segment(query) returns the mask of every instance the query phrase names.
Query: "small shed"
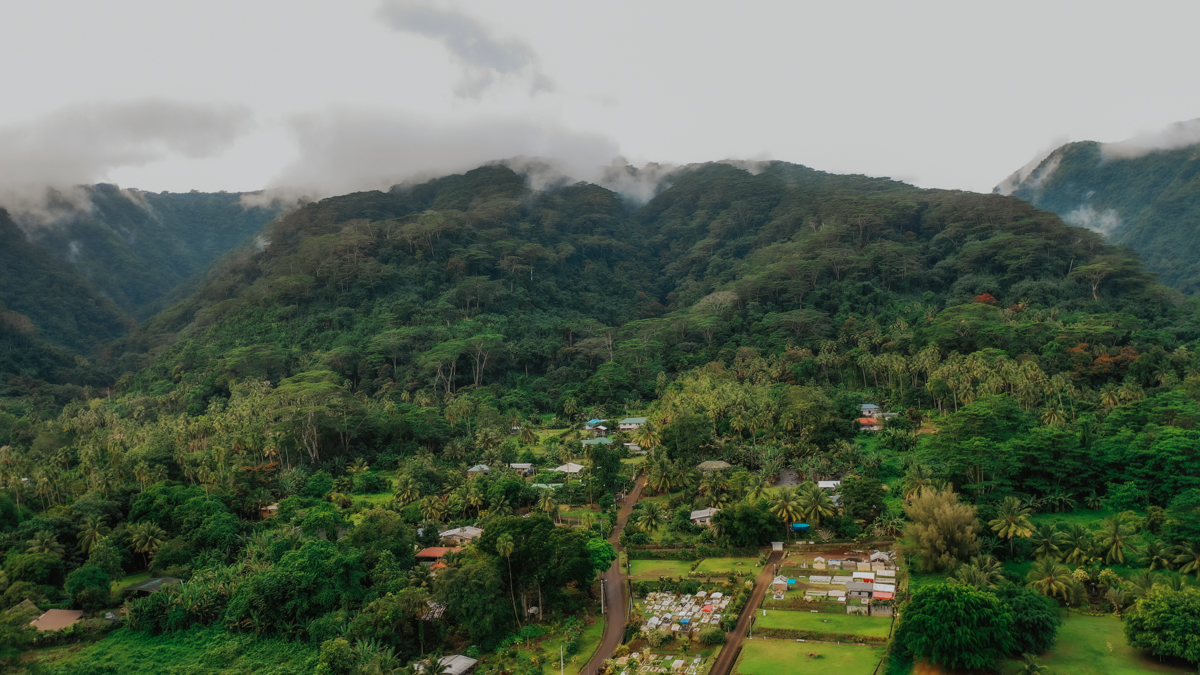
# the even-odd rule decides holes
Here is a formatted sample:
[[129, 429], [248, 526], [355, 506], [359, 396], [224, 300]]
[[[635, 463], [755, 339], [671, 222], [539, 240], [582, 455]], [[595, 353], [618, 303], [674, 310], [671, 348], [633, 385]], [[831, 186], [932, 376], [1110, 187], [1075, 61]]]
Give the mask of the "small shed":
[[874, 589], [874, 584], [869, 582], [851, 581], [846, 584], [846, 591], [849, 597], [854, 598], [862, 598], [869, 599]]
[[852, 574], [853, 579], [858, 580], [862, 580], [875, 581], [875, 572], [859, 571]]
[[511, 463], [507, 466], [512, 469], [523, 475], [533, 475], [535, 471], [534, 465], [531, 463]]
[[700, 526], [707, 526], [711, 524], [713, 516], [720, 511], [720, 509], [712, 508], [705, 508], [707, 509], [696, 510], [691, 512], [690, 519], [693, 524]]
[[782, 595], [788, 590], [788, 579], [784, 576], [780, 575], [775, 577], [772, 583], [772, 589], [775, 594]]
[[823, 481], [818, 481], [817, 483], [818, 487], [824, 489], [831, 490], [835, 489], [841, 485], [841, 480], [825, 480]]
[[607, 426], [602, 425], [598, 425], [592, 428], [588, 431], [594, 436], [607, 436], [609, 430]]
[[279, 505], [276, 501], [276, 503], [261, 507], [259, 513], [261, 519], [265, 519], [273, 516], [277, 514], [279, 509]]
[[39, 631], [58, 631], [66, 628], [81, 620], [83, 616], [84, 612], [80, 610], [51, 609], [42, 614], [40, 617], [30, 622], [30, 625], [34, 627]]

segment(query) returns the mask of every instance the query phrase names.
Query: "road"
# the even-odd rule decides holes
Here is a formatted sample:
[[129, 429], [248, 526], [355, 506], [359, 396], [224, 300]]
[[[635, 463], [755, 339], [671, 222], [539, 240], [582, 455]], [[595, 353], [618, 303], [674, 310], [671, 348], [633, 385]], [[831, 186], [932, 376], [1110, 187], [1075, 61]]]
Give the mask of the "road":
[[637, 480], [634, 488], [626, 498], [618, 514], [617, 522], [610, 535], [609, 541], [618, 553], [618, 557], [609, 569], [600, 576], [603, 580], [605, 608], [607, 612], [605, 630], [602, 641], [592, 658], [584, 668], [580, 670], [581, 675], [588, 675], [594, 673], [603, 666], [603, 661], [611, 657], [618, 645], [622, 644], [627, 614], [628, 604], [625, 579], [620, 570], [620, 553], [623, 549], [617, 541], [628, 521], [633, 507], [639, 499], [645, 483], [645, 476], [641, 475]]
[[782, 560], [783, 552], [773, 552], [765, 565], [763, 570], [755, 581], [755, 586], [748, 601], [734, 630], [727, 634], [726, 643], [712, 667], [708, 675], [730, 675], [737, 655], [740, 650], [741, 644], [749, 629], [751, 621], [761, 604], [766, 592], [775, 576], [774, 565]]

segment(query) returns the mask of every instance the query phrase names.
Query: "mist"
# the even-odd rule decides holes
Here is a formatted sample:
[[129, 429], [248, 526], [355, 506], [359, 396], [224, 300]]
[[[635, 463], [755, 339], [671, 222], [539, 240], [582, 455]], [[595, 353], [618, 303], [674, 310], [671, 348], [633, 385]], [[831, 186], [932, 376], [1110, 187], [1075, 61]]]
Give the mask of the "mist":
[[1141, 157], [1157, 151], [1170, 150], [1200, 144], [1200, 118], [1187, 121], [1177, 122], [1157, 131], [1139, 135], [1124, 141], [1100, 144], [1101, 154], [1104, 159], [1129, 159]]
[[121, 167], [140, 166], [168, 157], [207, 158], [220, 154], [251, 128], [251, 115], [246, 108], [202, 105], [156, 100], [82, 106], [66, 108], [34, 122], [0, 128], [0, 204], [24, 224], [52, 222], [68, 212], [90, 208], [86, 193], [78, 187], [104, 181], [110, 172]]

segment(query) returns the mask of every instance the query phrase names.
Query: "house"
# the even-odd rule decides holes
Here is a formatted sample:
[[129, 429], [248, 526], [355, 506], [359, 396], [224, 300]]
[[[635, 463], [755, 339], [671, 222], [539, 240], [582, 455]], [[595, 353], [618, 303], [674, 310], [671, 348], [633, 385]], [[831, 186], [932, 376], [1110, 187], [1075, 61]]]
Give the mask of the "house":
[[36, 619], [30, 622], [30, 625], [35, 627], [39, 631], [58, 631], [66, 628], [81, 620], [83, 616], [84, 612], [80, 610], [51, 609], [42, 614]]
[[864, 403], [859, 406], [861, 415], [868, 417], [874, 417], [877, 413], [881, 412], [881, 408], [877, 405], [868, 403]]
[[602, 425], [598, 425], [588, 430], [594, 436], [607, 436], [609, 430], [607, 426]]
[[590, 429], [608, 420], [604, 419], [593, 419], [585, 423], [585, 429]]
[[579, 464], [571, 462], [565, 464], [555, 468], [554, 471], [561, 472], [573, 475], [580, 473], [585, 467]]
[[873, 417], [860, 417], [858, 421], [861, 431], [870, 431], [874, 432], [881, 431], [883, 427], [880, 419]]
[[519, 473], [526, 476], [533, 475], [535, 472], [535, 466], [531, 463], [510, 463], [508, 466]]
[[775, 595], [780, 596], [784, 594], [788, 589], [788, 579], [781, 575], [780, 576], [776, 576], [772, 582], [772, 590]]
[[149, 595], [167, 586], [173, 586], [181, 583], [180, 579], [172, 577], [162, 577], [158, 578], [153, 578], [136, 586], [132, 587], [126, 590], [138, 595]]
[[595, 445], [610, 445], [613, 443], [612, 439], [605, 437], [601, 437], [597, 438], [591, 439], [586, 439], [582, 441], [582, 446]]
[[260, 508], [260, 519], [264, 519], [276, 515], [279, 509], [279, 505], [277, 502]]
[[490, 472], [490, 468], [486, 465], [482, 464], [478, 464], [471, 467], [467, 470], [467, 474], [470, 475], [487, 474]]
[[713, 516], [721, 510], [713, 507], [704, 509], [692, 511], [690, 515], [691, 522], [695, 525], [702, 526], [707, 526], [711, 524]]
[[642, 417], [629, 417], [620, 421], [617, 428], [621, 431], [632, 431], [637, 429], [646, 424], [648, 418]]
[[[438, 669], [444, 675], [462, 675], [474, 668], [478, 662], [477, 660], [463, 655], [456, 654], [440, 658], [438, 662], [440, 668]], [[418, 662], [415, 666], [415, 670], [419, 673], [425, 673], [425, 664]]]
[[851, 581], [846, 584], [846, 590], [848, 597], [855, 599], [870, 599], [874, 588], [874, 584], [867, 581]]
[[453, 541], [458, 544], [467, 544], [481, 536], [484, 531], [480, 528], [469, 526], [451, 529], [439, 532], [440, 539], [447, 539]]
[[818, 481], [817, 486], [822, 489], [831, 490], [838, 488], [841, 484], [841, 480], [828, 480], [824, 481]]
[[641, 446], [635, 443], [624, 443], [623, 445], [627, 448], [630, 454], [639, 455], [646, 454], [646, 451], [641, 448]]
[[462, 551], [462, 547], [429, 547], [418, 552], [415, 557], [418, 563], [434, 563], [441, 560], [449, 553]]

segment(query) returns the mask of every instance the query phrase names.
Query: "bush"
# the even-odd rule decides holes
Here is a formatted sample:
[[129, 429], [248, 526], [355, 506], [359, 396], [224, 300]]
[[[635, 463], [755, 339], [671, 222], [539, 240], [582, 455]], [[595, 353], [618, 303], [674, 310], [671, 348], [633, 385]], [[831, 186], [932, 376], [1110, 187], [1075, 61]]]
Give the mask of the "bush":
[[709, 628], [704, 630], [700, 633], [698, 638], [701, 643], [705, 645], [720, 645], [725, 643], [726, 639], [726, 632], [718, 628]]
[[658, 648], [670, 640], [671, 636], [667, 632], [660, 629], [655, 629], [648, 632], [647, 637], [647, 642], [650, 647], [654, 648]]
[[386, 492], [390, 486], [387, 480], [378, 474], [372, 473], [365, 473], [355, 476], [353, 482], [353, 491], [357, 494], [372, 494]]
[[111, 601], [111, 579], [107, 573], [99, 567], [94, 565], [85, 565], [72, 572], [66, 579], [65, 588], [66, 592], [72, 596], [75, 607], [88, 611], [94, 611], [109, 605]]

